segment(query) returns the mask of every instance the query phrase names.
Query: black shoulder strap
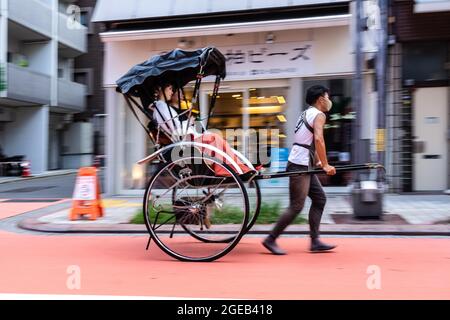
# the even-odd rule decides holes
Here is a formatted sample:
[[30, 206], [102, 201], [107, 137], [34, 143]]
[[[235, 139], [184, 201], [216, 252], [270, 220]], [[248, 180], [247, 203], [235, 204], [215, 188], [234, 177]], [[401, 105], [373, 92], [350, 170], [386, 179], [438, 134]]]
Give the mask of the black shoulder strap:
[[302, 147], [309, 150], [313, 149], [312, 148], [312, 146], [310, 145], [295, 143], [293, 144], [296, 146]]
[[313, 134], [314, 134], [314, 130], [311, 125], [307, 122], [306, 115], [307, 110], [302, 114], [303, 120], [303, 121], [307, 129]]
[[307, 110], [305, 110], [302, 114], [297, 124], [295, 131], [296, 134], [302, 126], [303, 125], [313, 134], [314, 134], [314, 130], [311, 126], [307, 121], [306, 118], [306, 114]]

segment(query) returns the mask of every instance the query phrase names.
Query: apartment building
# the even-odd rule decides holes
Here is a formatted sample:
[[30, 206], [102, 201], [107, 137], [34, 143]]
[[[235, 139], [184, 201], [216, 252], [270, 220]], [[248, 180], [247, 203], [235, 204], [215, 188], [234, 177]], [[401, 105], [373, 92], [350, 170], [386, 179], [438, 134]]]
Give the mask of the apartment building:
[[80, 12], [71, 0], [0, 0], [0, 144], [6, 156], [23, 155], [31, 161], [33, 174], [55, 169], [70, 168], [91, 164], [92, 158], [92, 124], [88, 122], [74, 122], [74, 115], [84, 112], [86, 108], [87, 86], [76, 82], [74, 59], [87, 52], [87, 38], [88, 28], [79, 23]]

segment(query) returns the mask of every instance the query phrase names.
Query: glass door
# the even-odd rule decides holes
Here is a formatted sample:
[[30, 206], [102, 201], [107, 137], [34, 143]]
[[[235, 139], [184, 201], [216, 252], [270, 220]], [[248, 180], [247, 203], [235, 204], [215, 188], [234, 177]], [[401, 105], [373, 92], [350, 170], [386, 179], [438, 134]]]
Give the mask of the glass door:
[[[241, 152], [244, 151], [244, 141], [243, 137], [245, 128], [244, 123], [244, 115], [243, 111], [244, 107], [244, 91], [221, 91], [217, 98], [213, 115], [210, 119], [208, 129], [211, 130], [217, 130], [216, 132], [221, 133], [223, 138], [227, 140], [230, 146]], [[208, 106], [210, 106], [212, 93], [208, 91]]]
[[248, 153], [251, 158], [257, 156], [257, 162], [272, 171], [283, 171], [286, 167], [289, 150], [286, 142], [287, 136], [286, 128], [287, 118], [286, 114], [287, 108], [287, 102], [288, 88], [279, 87], [281, 88], [250, 88], [249, 93], [248, 104], [245, 111], [248, 116], [249, 129], [253, 132], [257, 131], [256, 140], [251, 135], [248, 145]]

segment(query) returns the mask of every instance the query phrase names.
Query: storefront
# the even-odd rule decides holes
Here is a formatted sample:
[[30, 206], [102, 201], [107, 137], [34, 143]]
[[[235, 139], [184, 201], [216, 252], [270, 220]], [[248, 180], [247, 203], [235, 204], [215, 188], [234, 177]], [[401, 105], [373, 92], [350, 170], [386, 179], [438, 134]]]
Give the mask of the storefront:
[[[132, 67], [153, 55], [168, 51], [177, 47], [186, 49], [209, 46], [216, 46], [227, 58], [227, 78], [222, 85], [214, 116], [210, 121], [210, 127], [220, 130], [231, 144], [246, 155], [254, 163], [260, 163], [273, 172], [284, 169], [293, 139], [294, 127], [302, 110], [306, 107], [304, 93], [309, 86], [320, 83], [330, 87], [335, 106], [330, 114], [326, 134], [329, 158], [334, 163], [345, 164], [351, 162], [351, 122], [356, 118], [351, 105], [351, 82], [353, 64], [350, 17], [348, 12], [340, 14], [277, 20], [267, 20], [250, 23], [234, 23], [227, 26], [207, 25], [167, 29], [151, 29], [127, 31], [110, 30], [101, 35], [105, 45], [105, 70], [104, 79], [106, 91], [107, 127], [107, 191], [112, 194], [133, 194], [141, 192], [152, 168], [140, 168], [135, 162], [150, 153], [153, 147], [125, 104], [123, 98], [115, 92], [115, 81]], [[374, 100], [371, 93], [370, 77], [366, 76], [367, 80], [365, 101], [368, 101], [361, 115], [365, 120], [363, 132], [369, 139], [374, 131], [373, 118]], [[213, 84], [207, 78], [201, 92], [201, 113], [208, 104]], [[339, 176], [332, 180], [322, 179], [325, 185], [346, 185], [348, 177]], [[272, 181], [265, 186], [286, 186], [287, 181]], [[101, 13], [97, 13], [97, 21], [102, 21]]]

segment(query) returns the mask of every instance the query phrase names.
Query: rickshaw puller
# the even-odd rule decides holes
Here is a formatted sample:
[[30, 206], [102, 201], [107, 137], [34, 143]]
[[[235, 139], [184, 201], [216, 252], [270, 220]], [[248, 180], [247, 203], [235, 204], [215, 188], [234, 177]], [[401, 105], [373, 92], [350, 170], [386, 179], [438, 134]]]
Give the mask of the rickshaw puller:
[[[301, 116], [297, 124], [295, 132], [295, 143], [291, 151], [287, 167], [287, 171], [291, 172], [296, 171], [307, 171], [314, 168], [316, 156], [320, 161], [316, 164], [324, 169], [327, 175], [332, 176], [336, 174], [336, 169], [328, 163], [323, 131], [326, 120], [325, 112], [329, 112], [332, 107], [332, 102], [329, 97], [330, 90], [323, 86], [318, 85], [310, 88], [307, 92], [306, 102], [310, 106]], [[322, 216], [326, 202], [326, 196], [317, 175], [304, 174], [306, 175], [291, 176], [289, 185], [290, 195], [290, 203], [289, 207], [281, 217], [269, 235], [263, 242], [264, 247], [272, 253], [276, 255], [283, 255], [287, 253], [277, 245], [276, 240], [282, 233], [294, 220], [302, 211], [307, 196], [311, 197], [312, 203], [309, 213], [309, 219], [311, 243], [310, 251], [314, 252], [331, 251], [335, 246], [325, 244], [319, 240], [320, 234], [319, 229]]]

